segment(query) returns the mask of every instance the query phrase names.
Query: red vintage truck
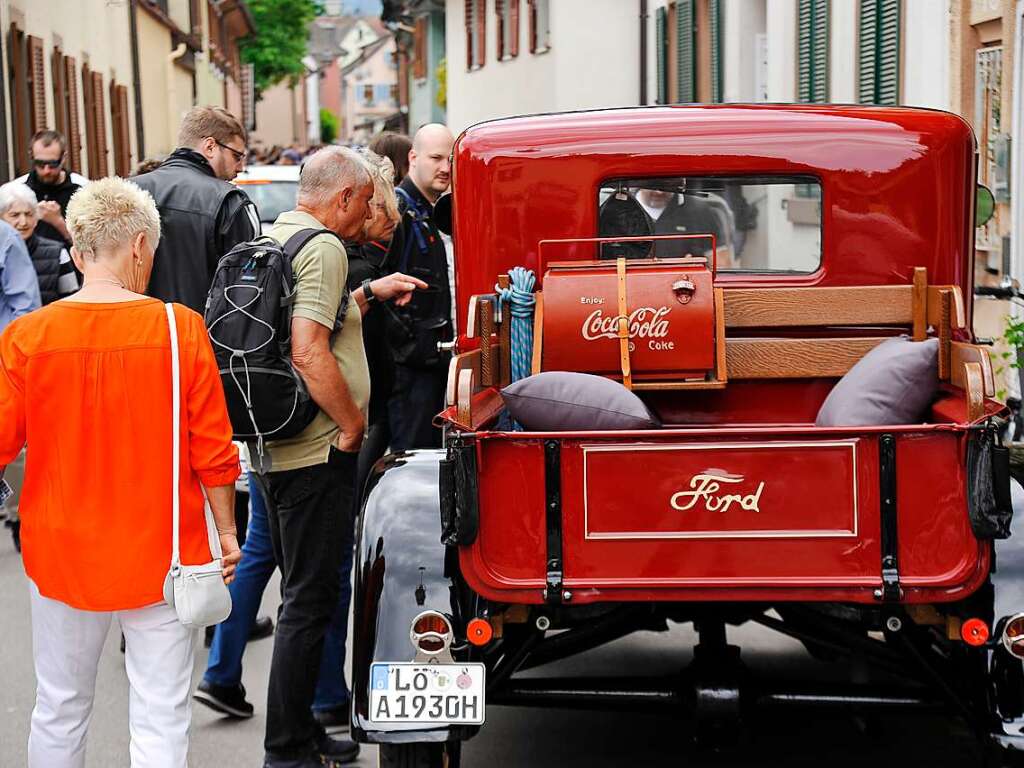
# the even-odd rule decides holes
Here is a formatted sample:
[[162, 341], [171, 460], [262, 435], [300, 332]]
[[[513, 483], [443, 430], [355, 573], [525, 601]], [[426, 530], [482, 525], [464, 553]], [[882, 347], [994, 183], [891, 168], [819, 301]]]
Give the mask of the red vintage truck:
[[[355, 604], [353, 732], [356, 739], [379, 744], [382, 766], [456, 766], [463, 742], [484, 725], [487, 705], [676, 707], [709, 739], [762, 707], [941, 708], [963, 718], [995, 755], [1024, 740], [1024, 610], [1010, 547], [996, 574], [996, 545], [1011, 527], [1008, 466], [996, 425], [1002, 414], [987, 346], [976, 344], [971, 329], [977, 149], [970, 127], [956, 115], [919, 109], [813, 105], [623, 108], [498, 120], [471, 127], [455, 142], [452, 204], [459, 331], [450, 368], [444, 449], [392, 455], [381, 461], [369, 483], [359, 524]], [[916, 423], [816, 427], [819, 409], [836, 384], [876, 346], [897, 335], [937, 346], [934, 396]], [[529, 431], [509, 420], [500, 391], [524, 372], [582, 371], [622, 382], [658, 417], [656, 430]], [[672, 678], [647, 679], [642, 668], [592, 679], [521, 678], [520, 672], [668, 622], [693, 622], [699, 638], [691, 665]], [[816, 657], [867, 659], [885, 682], [812, 685], [753, 679], [725, 629], [747, 621], [796, 638]]]

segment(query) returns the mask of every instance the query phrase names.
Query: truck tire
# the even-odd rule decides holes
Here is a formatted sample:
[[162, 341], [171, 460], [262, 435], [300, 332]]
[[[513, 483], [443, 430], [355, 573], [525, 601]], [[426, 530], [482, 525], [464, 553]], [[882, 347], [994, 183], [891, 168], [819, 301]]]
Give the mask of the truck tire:
[[460, 768], [461, 742], [437, 743], [383, 744], [379, 745], [379, 768]]

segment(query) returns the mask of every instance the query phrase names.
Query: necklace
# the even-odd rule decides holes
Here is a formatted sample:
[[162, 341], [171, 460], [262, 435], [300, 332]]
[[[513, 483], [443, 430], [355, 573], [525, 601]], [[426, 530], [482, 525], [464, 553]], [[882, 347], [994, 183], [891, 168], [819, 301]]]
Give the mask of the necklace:
[[113, 279], [97, 278], [91, 278], [83, 283], [83, 288], [95, 283], [107, 283], [115, 285], [123, 289], [126, 289], [124, 284], [121, 282]]

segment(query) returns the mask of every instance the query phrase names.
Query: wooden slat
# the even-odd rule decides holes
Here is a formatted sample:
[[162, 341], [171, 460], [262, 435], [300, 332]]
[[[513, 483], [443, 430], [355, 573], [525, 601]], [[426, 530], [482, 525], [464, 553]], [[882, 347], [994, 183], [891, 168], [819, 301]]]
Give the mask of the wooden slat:
[[951, 285], [934, 286], [928, 286], [927, 319], [928, 324], [938, 329], [942, 319], [941, 292], [945, 290], [951, 292], [951, 305], [949, 321], [952, 329], [961, 329], [966, 328], [966, 316], [962, 293], [959, 286]]
[[475, 385], [475, 374], [473, 370], [467, 369], [459, 371], [456, 385], [457, 389], [456, 396], [456, 408], [457, 418], [460, 423], [468, 425], [472, 422], [472, 397], [474, 393]]
[[927, 330], [927, 270], [921, 266], [914, 270], [912, 289], [912, 337], [914, 341], [922, 341], [926, 338]]
[[968, 420], [973, 423], [984, 416], [984, 386], [981, 365], [975, 362], [967, 362], [962, 365], [963, 371], [964, 388], [967, 400]]
[[[507, 386], [511, 381], [511, 314], [509, 308], [505, 307], [502, 313], [502, 321], [498, 330], [499, 340], [501, 369], [500, 374], [500, 386]], [[499, 274], [497, 282], [498, 288], [503, 291], [511, 286], [511, 280], [509, 274]], [[539, 292], [536, 299], [539, 306], [540, 300]]]
[[953, 341], [951, 345], [951, 382], [955, 387], [966, 388], [964, 368], [964, 363], [974, 363], [979, 365], [982, 377], [984, 395], [988, 397], [994, 397], [996, 392], [994, 373], [991, 362], [989, 349], [984, 346]]
[[481, 342], [481, 363], [480, 384], [485, 387], [495, 385], [500, 374], [500, 363], [497, 357], [501, 349], [496, 349], [490, 344], [494, 329], [493, 300], [482, 297], [478, 302], [478, 312], [479, 330]]
[[734, 379], [841, 377], [870, 350], [886, 339], [881, 337], [865, 338], [825, 339], [727, 339], [726, 350], [728, 377]]
[[912, 286], [864, 286], [866, 287], [729, 289], [724, 291], [725, 325], [729, 328], [770, 327], [795, 327], [833, 325], [911, 325], [912, 319]]
[[469, 352], [454, 355], [450, 361], [446, 389], [446, 405], [451, 406], [456, 404], [457, 384], [459, 374], [464, 370], [473, 370], [478, 376], [480, 369], [480, 350], [473, 350]]
[[725, 314], [724, 305], [724, 291], [720, 288], [714, 288], [714, 295], [716, 340], [716, 379], [723, 384], [728, 380], [728, 370], [726, 354]]
[[951, 290], [940, 290], [939, 295], [940, 314], [937, 327], [939, 340], [938, 363], [938, 373], [939, 379], [944, 381], [950, 379], [951, 328], [952, 294]]

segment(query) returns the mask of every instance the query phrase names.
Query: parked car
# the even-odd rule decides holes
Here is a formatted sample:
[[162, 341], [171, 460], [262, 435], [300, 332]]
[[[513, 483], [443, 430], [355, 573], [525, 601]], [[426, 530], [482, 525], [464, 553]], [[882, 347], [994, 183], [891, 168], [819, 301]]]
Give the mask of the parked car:
[[[454, 145], [454, 237], [459, 325], [443, 414], [446, 448], [390, 455], [374, 468], [359, 521], [355, 594], [352, 732], [358, 741], [378, 743], [382, 766], [457, 767], [462, 743], [485, 725], [488, 705], [676, 708], [709, 741], [769, 708], [940, 709], [963, 718], [993, 753], [1020, 747], [1024, 722], [1024, 605], [1011, 582], [1023, 556], [1001, 542], [1010, 527], [1008, 466], [996, 425], [1007, 410], [997, 399], [988, 348], [974, 343], [972, 329], [973, 230], [977, 145], [969, 126], [956, 115], [919, 109], [816, 105], [626, 108], [506, 119], [468, 128]], [[621, 382], [657, 419], [646, 428], [516, 427], [500, 392], [524, 360], [532, 373], [565, 369]], [[904, 354], [934, 354], [934, 367], [908, 391], [934, 393], [913, 416], [894, 422], [818, 425], [824, 403], [868, 354], [901, 334]], [[647, 677], [642, 666], [564, 680], [522, 672], [670, 622], [692, 622], [699, 637], [691, 665], [674, 676]], [[849, 679], [831, 682], [755, 676], [725, 628], [751, 622], [801, 641], [815, 657], [857, 660]], [[669, 215], [674, 240], [703, 240], [680, 258], [650, 259], [651, 219]], [[744, 239], [733, 260], [719, 261], [709, 232], [729, 226], [722, 205]], [[496, 311], [495, 284], [504, 285], [522, 280], [515, 310]]]
[[298, 188], [300, 165], [260, 165], [248, 167], [234, 179], [234, 183], [242, 187], [257, 208], [263, 229], [268, 229], [282, 212], [294, 209]]

